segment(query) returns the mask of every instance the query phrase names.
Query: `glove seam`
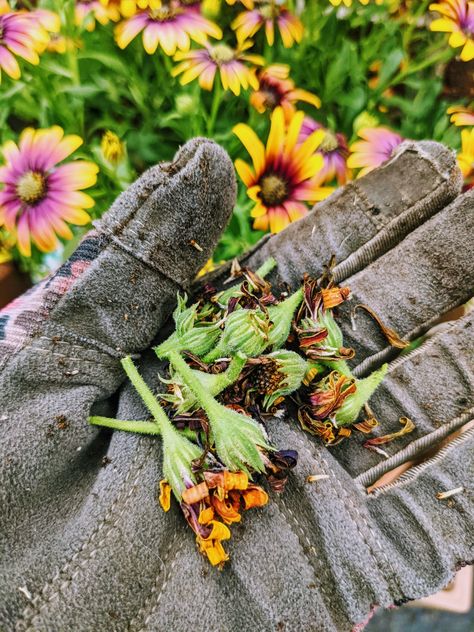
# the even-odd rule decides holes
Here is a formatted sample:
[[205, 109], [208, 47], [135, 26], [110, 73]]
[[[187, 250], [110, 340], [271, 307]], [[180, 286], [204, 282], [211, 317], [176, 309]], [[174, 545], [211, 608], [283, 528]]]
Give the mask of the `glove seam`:
[[[159, 559], [162, 562], [161, 571], [156, 577], [150, 592], [143, 605], [132, 619], [128, 625], [127, 632], [146, 632], [146, 627], [159, 605], [160, 599], [170, 578], [172, 572], [178, 560], [178, 555], [181, 551], [184, 545], [185, 540], [183, 536], [181, 541], [174, 551], [172, 557], [169, 556], [178, 541], [182, 533], [176, 532], [165, 552], [164, 557]], [[170, 568], [166, 569], [166, 563], [172, 559]], [[157, 594], [159, 579], [161, 579], [161, 586]]]
[[[364, 491], [369, 499], [373, 499], [393, 489], [402, 487], [418, 478], [426, 470], [436, 465], [446, 457], [452, 449], [460, 446], [465, 441], [474, 437], [474, 429], [473, 427], [451, 441], [435, 455], [422, 463], [411, 468], [403, 474], [395, 481], [375, 489], [369, 494], [367, 494], [363, 477], [358, 477], [354, 480], [364, 486]], [[469, 421], [473, 418], [474, 408], [469, 412], [462, 415], [453, 421], [457, 422], [454, 427], [438, 429], [452, 431]], [[462, 423], [458, 420], [462, 420]], [[444, 438], [440, 432], [442, 438]], [[370, 473], [370, 470], [366, 473]], [[398, 455], [391, 458], [397, 457]]]

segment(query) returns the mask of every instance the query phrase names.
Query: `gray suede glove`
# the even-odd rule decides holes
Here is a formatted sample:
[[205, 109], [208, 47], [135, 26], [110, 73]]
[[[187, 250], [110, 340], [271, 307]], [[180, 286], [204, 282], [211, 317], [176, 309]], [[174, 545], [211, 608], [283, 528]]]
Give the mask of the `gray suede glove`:
[[[365, 621], [375, 606], [389, 606], [430, 594], [447, 584], [457, 567], [474, 560], [473, 430], [467, 430], [430, 459], [413, 468], [395, 482], [368, 495], [367, 488], [384, 473], [432, 448], [474, 418], [472, 314], [455, 322], [412, 353], [392, 360], [387, 378], [370, 402], [384, 433], [400, 430], [399, 417], [411, 417], [417, 430], [384, 447], [389, 458], [363, 448], [364, 435], [330, 449], [300, 429], [295, 419], [274, 419], [267, 425], [274, 445], [299, 451], [299, 461], [282, 496], [273, 495], [269, 506], [246, 513], [244, 523], [235, 526], [228, 548], [232, 559], [220, 573], [197, 553], [193, 536], [176, 505], [166, 516], [157, 505], [156, 486], [160, 477], [161, 441], [87, 426], [89, 413], [136, 419], [147, 415], [129, 384], [113, 397], [123, 377], [118, 358], [149, 347], [170, 309], [178, 288], [185, 287], [208, 256], [232, 208], [235, 190], [232, 166], [223, 151], [208, 141], [197, 140], [184, 147], [173, 164], [153, 168], [116, 202], [68, 263], [54, 277], [18, 301], [0, 320], [4, 329], [0, 416], [3, 428], [0, 481], [2, 569], [0, 579], [0, 629], [51, 632], [122, 631], [231, 632], [351, 630]], [[264, 239], [243, 261], [254, 269], [272, 254], [279, 266], [271, 281], [297, 287], [305, 271], [317, 277], [332, 253], [337, 256], [336, 279], [351, 287], [355, 303], [367, 303], [406, 340], [420, 335], [445, 312], [473, 296], [474, 193], [459, 195], [461, 180], [453, 155], [437, 143], [403, 144], [394, 157], [380, 169], [338, 191], [305, 218], [274, 237]], [[356, 374], [363, 375], [396, 355], [365, 312], [358, 312], [354, 330], [348, 313], [343, 316], [345, 343], [356, 347]], [[151, 351], [142, 355], [141, 372], [153, 388], [158, 388], [158, 363]], [[449, 502], [436, 499], [437, 493], [463, 487]], [[317, 484], [307, 483], [307, 475], [323, 473], [330, 477]], [[226, 270], [213, 275], [214, 284], [226, 277]], [[190, 244], [193, 239], [204, 249], [202, 253]]]

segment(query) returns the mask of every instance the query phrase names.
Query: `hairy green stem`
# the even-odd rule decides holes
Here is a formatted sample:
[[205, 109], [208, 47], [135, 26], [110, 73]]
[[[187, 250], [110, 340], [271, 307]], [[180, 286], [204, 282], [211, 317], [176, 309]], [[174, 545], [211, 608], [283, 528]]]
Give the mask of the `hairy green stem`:
[[[89, 424], [99, 426], [110, 428], [116, 430], [126, 431], [140, 434], [155, 435], [161, 435], [160, 428], [156, 422], [141, 420], [122, 420], [101, 416], [91, 416], [88, 420]], [[191, 429], [185, 428], [181, 430], [178, 430], [179, 434], [191, 440], [197, 440], [197, 433]]]

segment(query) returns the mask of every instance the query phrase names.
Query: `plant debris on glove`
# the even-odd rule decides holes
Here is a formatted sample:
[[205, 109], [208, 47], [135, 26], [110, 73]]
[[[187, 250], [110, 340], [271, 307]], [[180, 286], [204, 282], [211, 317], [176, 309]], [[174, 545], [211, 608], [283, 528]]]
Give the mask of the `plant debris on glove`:
[[373, 417], [356, 424], [359, 414], [386, 373], [387, 364], [363, 379], [354, 378], [347, 362], [355, 352], [344, 346], [342, 334], [332, 312], [351, 296], [349, 288], [335, 286], [331, 274], [333, 261], [319, 280], [305, 277], [301, 288], [291, 295], [284, 292], [277, 298], [265, 278], [276, 264], [271, 258], [256, 272], [234, 265], [232, 275], [243, 277], [243, 281], [221, 292], [206, 285], [198, 302], [188, 307], [185, 298], [180, 296], [174, 313], [175, 331], [153, 351], [168, 364], [168, 375], [159, 377], [166, 386], [166, 393], [155, 395], [143, 380], [129, 356], [121, 361], [125, 371], [153, 417], [152, 421], [127, 421], [91, 416], [90, 423], [116, 429], [161, 436], [163, 444], [163, 471], [159, 499], [164, 510], [168, 511], [173, 493], [196, 537], [199, 549], [213, 565], [221, 567], [229, 558], [221, 542], [230, 538], [229, 524], [242, 521], [242, 510], [265, 505], [270, 498], [260, 484], [265, 477], [270, 490], [279, 493], [283, 492], [290, 470], [297, 465], [297, 452], [290, 449], [279, 450], [270, 443], [265, 425], [292, 408], [303, 429], [322, 438], [326, 445], [335, 445], [351, 434], [351, 426], [364, 433], [371, 432], [377, 423]]

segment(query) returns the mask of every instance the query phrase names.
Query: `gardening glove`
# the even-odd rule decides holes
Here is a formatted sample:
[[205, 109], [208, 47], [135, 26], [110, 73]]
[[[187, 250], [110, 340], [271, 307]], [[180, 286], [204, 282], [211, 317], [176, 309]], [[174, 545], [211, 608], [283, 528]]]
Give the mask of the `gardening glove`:
[[[176, 506], [165, 516], [156, 504], [156, 483], [160, 476], [160, 440], [87, 427], [86, 418], [91, 413], [113, 414], [122, 419], [144, 418], [145, 410], [131, 387], [124, 385], [115, 408], [109, 396], [120, 379], [117, 357], [132, 350], [121, 342], [126, 332], [116, 306], [130, 285], [124, 269], [103, 273], [102, 289], [114, 284], [115, 313], [108, 310], [110, 344], [98, 361], [92, 341], [103, 328], [88, 328], [86, 337], [59, 355], [80, 373], [68, 376], [41, 371], [46, 359], [33, 365], [31, 343], [12, 354], [3, 376], [10, 411], [6, 416], [1, 488], [3, 499], [2, 540], [5, 551], [0, 591], [2, 606], [0, 622], [8, 630], [163, 630], [184, 631], [348, 630], [363, 623], [375, 606], [387, 606], [429, 594], [448, 583], [457, 566], [473, 559], [472, 498], [472, 431], [466, 431], [435, 456], [379, 492], [368, 495], [367, 487], [385, 472], [427, 450], [472, 419], [473, 391], [471, 316], [456, 322], [417, 350], [390, 363], [389, 375], [370, 402], [384, 433], [399, 429], [401, 415], [412, 418], [417, 430], [386, 446], [387, 458], [363, 448], [357, 436], [331, 450], [299, 428], [295, 419], [274, 419], [267, 424], [270, 435], [277, 447], [298, 449], [300, 459], [284, 493], [262, 509], [246, 513], [244, 524], [235, 526], [229, 547], [231, 559], [222, 572], [211, 569], [195, 548], [194, 539]], [[254, 268], [273, 255], [279, 266], [271, 281], [297, 287], [304, 272], [318, 277], [332, 253], [337, 256], [336, 280], [351, 287], [355, 303], [367, 303], [405, 339], [418, 337], [443, 313], [473, 296], [472, 244], [474, 195], [457, 196], [462, 183], [453, 155], [437, 143], [405, 144], [386, 165], [339, 191], [303, 219], [276, 236], [262, 241], [242, 262]], [[394, 355], [371, 320], [359, 310], [354, 331], [346, 314], [345, 343], [357, 349], [355, 371], [362, 376]], [[151, 351], [143, 354], [141, 371], [152, 388], [158, 387], [158, 364]], [[108, 392], [83, 371], [86, 359], [90, 360], [100, 384], [116, 370]], [[151, 290], [150, 283], [135, 291], [132, 298], [142, 305]], [[446, 502], [436, 499], [436, 493], [462, 487], [463, 491]], [[329, 478], [316, 484], [306, 482], [311, 474], [328, 474]], [[212, 277], [214, 284], [227, 275], [225, 271]], [[99, 284], [99, 271], [88, 280]], [[81, 330], [79, 310], [74, 331]], [[108, 308], [104, 304], [94, 307], [100, 313]], [[222, 176], [217, 187], [223, 196]]]

